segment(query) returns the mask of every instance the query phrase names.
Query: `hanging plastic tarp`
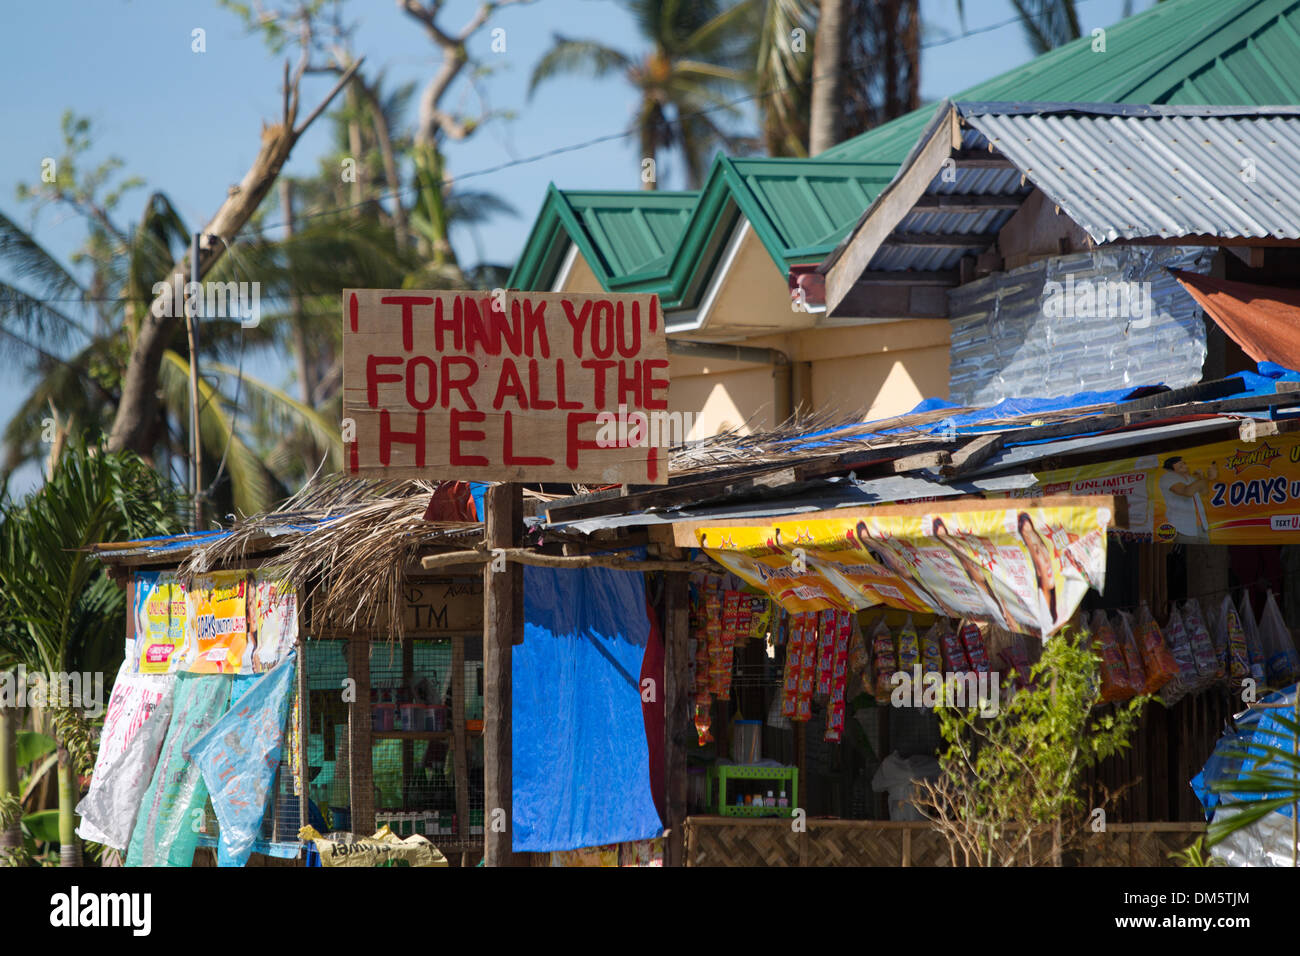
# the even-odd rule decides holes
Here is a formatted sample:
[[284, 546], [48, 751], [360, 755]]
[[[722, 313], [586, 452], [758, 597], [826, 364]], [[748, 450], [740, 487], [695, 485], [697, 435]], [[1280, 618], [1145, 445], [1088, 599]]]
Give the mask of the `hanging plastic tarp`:
[[[1267, 709], [1255, 708], [1236, 721], [1237, 730], [1223, 735], [1201, 772], [1189, 782], [1205, 810], [1207, 820], [1220, 824], [1242, 810], [1240, 804], [1272, 799], [1273, 795], [1254, 790], [1232, 791], [1231, 784], [1252, 771], [1275, 774], [1282, 778], [1291, 777], [1292, 767], [1264, 748], [1271, 747], [1289, 753], [1295, 752], [1296, 741], [1292, 733], [1278, 721], [1277, 714], [1294, 719], [1295, 690], [1294, 686], [1286, 691], [1268, 695], [1261, 703], [1276, 705]], [[1234, 832], [1211, 848], [1212, 855], [1233, 866], [1293, 866], [1295, 849], [1292, 840], [1292, 804], [1284, 803], [1257, 821]], [[1277, 793], [1277, 798], [1294, 795], [1294, 789]]]
[[198, 741], [228, 708], [231, 692], [231, 678], [227, 675], [196, 675], [182, 673], [177, 675], [171, 721], [151, 780], [132, 832], [126, 862], [127, 866], [190, 866], [198, 841], [207, 793], [199, 768], [184, 754], [189, 746]]
[[211, 799], [218, 823], [218, 866], [244, 866], [253, 851], [280, 762], [288, 705], [294, 684], [296, 654], [291, 653], [271, 671], [260, 677], [204, 735], [187, 748], [192, 761], [198, 766]]
[[170, 718], [174, 680], [173, 675], [135, 674], [130, 672], [132, 661], [128, 658], [119, 670], [107, 708], [96, 762], [88, 792], [75, 810], [81, 819], [77, 832], [80, 838], [120, 850], [126, 849], [141, 800], [151, 779]]
[[517, 851], [549, 852], [647, 839], [660, 835], [663, 828], [651, 795], [641, 673], [650, 630], [643, 577], [639, 573], [602, 569], [563, 570], [528, 567], [524, 569], [525, 640], [513, 650], [513, 797], [512, 848]]
[[1289, 369], [1300, 367], [1300, 290], [1234, 281], [1170, 269], [1173, 275], [1224, 331], [1255, 361], [1277, 363]]

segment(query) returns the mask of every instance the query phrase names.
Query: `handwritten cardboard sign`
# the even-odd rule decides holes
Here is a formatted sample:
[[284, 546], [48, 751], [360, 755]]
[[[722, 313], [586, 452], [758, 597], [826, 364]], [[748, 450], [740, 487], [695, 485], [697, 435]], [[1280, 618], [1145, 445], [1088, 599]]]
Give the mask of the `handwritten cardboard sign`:
[[543, 481], [666, 484], [666, 459], [640, 429], [610, 428], [608, 423], [667, 411], [668, 364], [662, 317], [654, 295], [616, 295], [388, 290], [344, 290], [344, 434], [347, 472], [362, 476], [511, 481]]

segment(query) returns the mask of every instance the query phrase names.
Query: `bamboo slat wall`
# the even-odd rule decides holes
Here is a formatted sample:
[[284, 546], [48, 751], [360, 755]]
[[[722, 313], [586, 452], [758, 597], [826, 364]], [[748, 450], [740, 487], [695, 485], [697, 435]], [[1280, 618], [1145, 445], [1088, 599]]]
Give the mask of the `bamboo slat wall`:
[[[687, 866], [950, 866], [951, 860], [946, 839], [929, 824], [878, 821], [808, 820], [805, 832], [795, 832], [788, 820], [763, 820], [692, 816], [686, 822]], [[1205, 829], [1200, 823], [1111, 824], [1104, 833], [1091, 834], [1084, 846], [1081, 866], [1174, 866], [1168, 854], [1192, 844]]]

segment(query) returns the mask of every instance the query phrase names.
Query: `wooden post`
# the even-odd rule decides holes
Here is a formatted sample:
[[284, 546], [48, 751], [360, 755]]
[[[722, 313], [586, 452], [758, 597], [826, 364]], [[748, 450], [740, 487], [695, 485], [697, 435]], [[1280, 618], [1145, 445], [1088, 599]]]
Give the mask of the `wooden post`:
[[665, 575], [664, 624], [664, 718], [665, 748], [664, 755], [666, 824], [670, 832], [666, 852], [666, 866], [681, 866], [685, 863], [684, 822], [686, 817], [688, 796], [687, 747], [692, 728], [690, 662], [688, 649], [689, 631], [689, 586], [688, 573], [670, 572]]
[[[504, 567], [496, 571], [494, 561], [484, 565], [484, 847], [485, 866], [511, 866], [520, 864], [512, 850], [512, 648], [523, 628], [522, 614], [517, 614], [516, 595], [522, 595], [523, 577], [522, 566], [515, 562], [505, 562]], [[514, 483], [502, 483], [489, 488], [486, 495], [484, 536], [488, 548], [514, 547], [516, 532], [522, 520], [522, 488]]]
[[452, 639], [452, 702], [453, 770], [455, 781], [456, 821], [456, 841], [462, 846], [462, 856], [469, 839], [468, 759], [465, 709], [465, 636], [456, 634]]
[[349, 642], [349, 676], [354, 682], [355, 699], [348, 706], [351, 832], [361, 836], [370, 836], [374, 831], [374, 807], [371, 724], [371, 689], [369, 659], [370, 642], [367, 636], [354, 636]]

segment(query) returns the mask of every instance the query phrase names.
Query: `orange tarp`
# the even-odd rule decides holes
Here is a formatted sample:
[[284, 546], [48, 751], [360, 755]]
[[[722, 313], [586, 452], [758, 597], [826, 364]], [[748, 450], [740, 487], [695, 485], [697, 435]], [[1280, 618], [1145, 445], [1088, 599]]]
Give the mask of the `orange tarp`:
[[1179, 270], [1169, 270], [1225, 332], [1255, 361], [1270, 361], [1291, 369], [1300, 369], [1300, 289], [1285, 288], [1218, 279]]

